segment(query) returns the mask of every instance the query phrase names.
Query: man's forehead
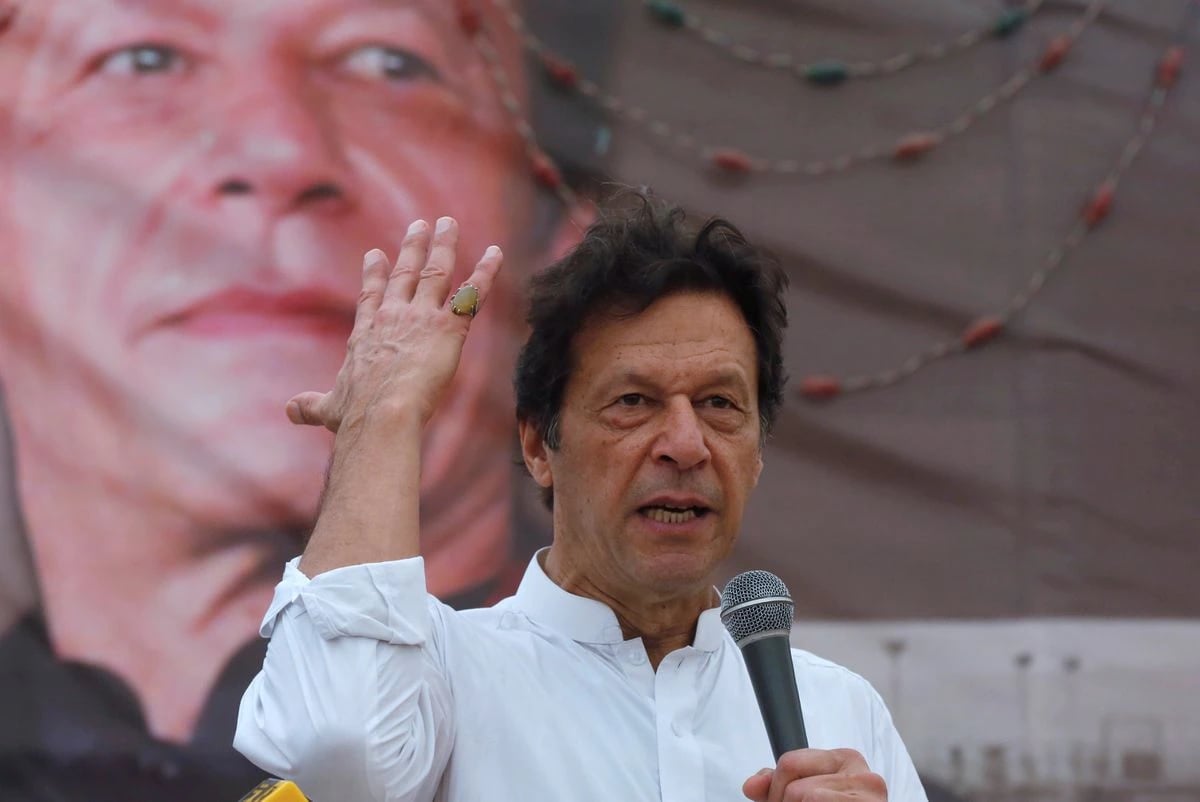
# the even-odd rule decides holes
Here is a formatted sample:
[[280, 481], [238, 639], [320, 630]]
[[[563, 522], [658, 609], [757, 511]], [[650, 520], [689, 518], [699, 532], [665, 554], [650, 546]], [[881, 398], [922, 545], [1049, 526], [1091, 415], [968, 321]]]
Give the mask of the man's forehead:
[[732, 333], [751, 334], [741, 310], [733, 298], [723, 292], [711, 290], [680, 290], [663, 295], [644, 307], [627, 303], [619, 303], [588, 316], [578, 333], [586, 339], [604, 338], [612, 343], [633, 343], [646, 339], [657, 342], [707, 341], [719, 332], [727, 336]]
[[[728, 379], [737, 374], [745, 378], [745, 370], [754, 365], [754, 337], [734, 301], [721, 293], [685, 292], [666, 296], [645, 309], [633, 314], [617, 309], [590, 316], [577, 331], [574, 340], [575, 357], [586, 363], [590, 373], [602, 381], [617, 380], [646, 370], [643, 360], [654, 365], [655, 370], [678, 368], [693, 372], [702, 363], [707, 371], [718, 372]], [[660, 361], [665, 357], [670, 357], [668, 364]]]

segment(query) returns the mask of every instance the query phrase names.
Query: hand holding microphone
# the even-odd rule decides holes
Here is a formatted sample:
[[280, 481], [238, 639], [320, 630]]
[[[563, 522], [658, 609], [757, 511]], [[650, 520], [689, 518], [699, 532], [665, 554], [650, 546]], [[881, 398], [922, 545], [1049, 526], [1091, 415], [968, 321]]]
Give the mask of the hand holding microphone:
[[847, 749], [822, 750], [814, 749], [803, 749], [786, 753], [780, 758], [775, 769], [764, 769], [748, 779], [743, 786], [743, 794], [754, 802], [809, 802], [816, 799], [822, 802], [886, 802], [888, 795], [886, 783], [880, 775], [871, 772], [863, 756], [855, 750]]
[[794, 609], [793, 601], [784, 583], [769, 571], [748, 571], [731, 579], [722, 593], [721, 619], [742, 652], [777, 764], [774, 769], [764, 769], [748, 779], [743, 786], [744, 795], [755, 802], [801, 802], [818, 799], [824, 802], [887, 802], [886, 781], [871, 771], [861, 753], [848, 749], [822, 750], [809, 748], [797, 689], [789, 639]]

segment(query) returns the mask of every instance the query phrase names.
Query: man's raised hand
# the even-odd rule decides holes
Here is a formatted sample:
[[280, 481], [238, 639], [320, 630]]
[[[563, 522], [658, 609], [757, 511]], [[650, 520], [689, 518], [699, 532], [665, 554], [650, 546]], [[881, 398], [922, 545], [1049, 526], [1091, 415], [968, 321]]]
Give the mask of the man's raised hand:
[[[363, 264], [363, 285], [345, 359], [330, 392], [302, 392], [287, 403], [287, 414], [292, 423], [323, 426], [335, 432], [374, 416], [413, 416], [420, 425], [427, 423], [455, 372], [472, 317], [453, 313], [448, 300], [458, 238], [458, 224], [450, 217], [439, 218], [431, 238], [429, 225], [419, 219], [409, 227], [397, 259], [390, 269], [386, 255], [378, 249], [366, 253]], [[465, 283], [477, 288], [479, 307], [484, 304], [504, 257], [498, 247], [489, 247]]]

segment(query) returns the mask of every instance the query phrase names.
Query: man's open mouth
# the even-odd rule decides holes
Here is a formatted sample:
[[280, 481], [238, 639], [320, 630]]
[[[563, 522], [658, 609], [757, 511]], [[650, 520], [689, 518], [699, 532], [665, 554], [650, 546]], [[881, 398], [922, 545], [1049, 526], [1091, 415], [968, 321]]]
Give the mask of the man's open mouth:
[[710, 509], [703, 507], [679, 507], [652, 505], [638, 509], [641, 514], [658, 523], [679, 524], [688, 522], [707, 514]]

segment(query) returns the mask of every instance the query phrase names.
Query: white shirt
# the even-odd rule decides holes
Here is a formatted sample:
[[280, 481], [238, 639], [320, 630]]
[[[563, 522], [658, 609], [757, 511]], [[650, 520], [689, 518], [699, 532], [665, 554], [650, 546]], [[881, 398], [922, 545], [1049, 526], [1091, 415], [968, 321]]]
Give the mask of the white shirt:
[[[270, 641], [264, 665], [242, 698], [234, 746], [269, 774], [295, 781], [315, 802], [428, 800], [526, 802], [695, 802], [744, 800], [740, 787], [750, 775], [775, 763], [741, 654], [713, 608], [700, 615], [694, 644], [669, 653], [654, 672], [641, 639], [624, 640], [615, 614], [603, 603], [568, 593], [548, 578], [534, 557], [515, 595], [490, 608], [457, 612], [426, 594], [422, 558], [338, 568], [310, 580], [289, 562], [260, 630]], [[885, 705], [869, 683], [847, 669], [800, 650], [792, 652], [810, 747], [857, 749], [888, 784], [890, 802], [925, 802], [926, 796]]]

